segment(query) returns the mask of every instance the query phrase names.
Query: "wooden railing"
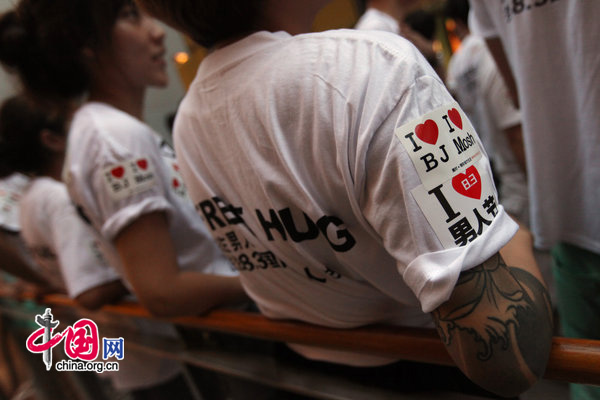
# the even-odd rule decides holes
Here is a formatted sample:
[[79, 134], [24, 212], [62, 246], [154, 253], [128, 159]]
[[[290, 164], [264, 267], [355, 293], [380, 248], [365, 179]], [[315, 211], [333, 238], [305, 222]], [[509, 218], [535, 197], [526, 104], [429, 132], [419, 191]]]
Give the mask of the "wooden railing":
[[[303, 344], [326, 348], [395, 357], [406, 360], [444, 365], [454, 365], [434, 329], [409, 328], [385, 326], [375, 326], [353, 329], [333, 329], [292, 321], [276, 321], [267, 319], [259, 314], [229, 310], [215, 310], [203, 316], [175, 318], [169, 320], [176, 324], [197, 329], [239, 335], [267, 340]], [[600, 341], [594, 340], [554, 337], [549, 361], [544, 378], [559, 381], [596, 385], [600, 385]], [[143, 318], [156, 319], [137, 303], [123, 303], [103, 307], [103, 312]], [[39, 303], [54, 306], [78, 307], [72, 300], [60, 295], [48, 295]]]

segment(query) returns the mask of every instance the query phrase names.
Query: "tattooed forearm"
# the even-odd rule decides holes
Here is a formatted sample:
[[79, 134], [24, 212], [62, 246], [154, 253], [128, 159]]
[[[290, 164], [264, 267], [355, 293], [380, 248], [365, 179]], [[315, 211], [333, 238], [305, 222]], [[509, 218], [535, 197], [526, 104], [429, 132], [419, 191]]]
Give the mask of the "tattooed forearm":
[[538, 279], [523, 269], [515, 267], [507, 267], [499, 254], [477, 267], [462, 273], [450, 299], [432, 313], [440, 336], [457, 365], [475, 382], [493, 392], [508, 396], [517, 394], [529, 387], [543, 374], [548, 357], [552, 338], [552, 309], [546, 288]]

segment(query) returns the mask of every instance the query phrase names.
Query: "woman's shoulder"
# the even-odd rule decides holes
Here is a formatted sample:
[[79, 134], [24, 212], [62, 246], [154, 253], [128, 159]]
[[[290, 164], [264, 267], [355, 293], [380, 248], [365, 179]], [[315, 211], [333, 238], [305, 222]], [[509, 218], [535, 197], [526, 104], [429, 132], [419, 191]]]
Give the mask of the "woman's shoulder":
[[109, 104], [98, 102], [88, 102], [80, 107], [74, 115], [71, 127], [71, 131], [76, 134], [83, 133], [94, 134], [97, 139], [102, 139], [98, 134], [113, 136], [123, 136], [127, 133], [134, 134], [139, 131], [150, 131], [151, 129], [141, 121], [127, 113], [116, 108]]
[[68, 163], [76, 162], [88, 164], [101, 164], [115, 162], [156, 151], [158, 146], [155, 132], [148, 126], [141, 121], [126, 113], [105, 103], [87, 103], [76, 112], [72, 122], [69, 134]]
[[48, 203], [68, 203], [69, 199], [64, 183], [48, 177], [39, 177], [32, 179], [29, 186], [25, 192], [22, 200], [24, 205], [31, 202]]

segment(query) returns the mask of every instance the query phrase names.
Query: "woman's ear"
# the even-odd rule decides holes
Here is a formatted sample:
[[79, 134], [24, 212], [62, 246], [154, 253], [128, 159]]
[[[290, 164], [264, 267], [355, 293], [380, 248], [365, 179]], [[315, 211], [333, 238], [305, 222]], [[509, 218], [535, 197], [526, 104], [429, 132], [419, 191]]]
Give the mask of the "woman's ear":
[[40, 134], [40, 139], [43, 145], [49, 149], [55, 152], [65, 152], [66, 148], [66, 136], [57, 133], [51, 130], [47, 129], [43, 129]]

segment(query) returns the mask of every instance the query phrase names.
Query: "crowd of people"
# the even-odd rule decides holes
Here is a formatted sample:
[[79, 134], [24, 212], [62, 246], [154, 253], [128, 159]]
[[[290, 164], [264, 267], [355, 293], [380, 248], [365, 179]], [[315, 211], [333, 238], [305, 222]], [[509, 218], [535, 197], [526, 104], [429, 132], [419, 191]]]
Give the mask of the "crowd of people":
[[[491, 397], [514, 397], [529, 389], [544, 373], [555, 328], [552, 299], [556, 298], [565, 335], [599, 339], [600, 214], [593, 200], [600, 182], [600, 167], [595, 150], [600, 150], [600, 52], [594, 39], [600, 7], [594, 0], [525, 2], [472, 0], [471, 19], [468, 1], [446, 0], [446, 10], [463, 44], [445, 69], [430, 39], [409, 26], [407, 16], [422, 5], [418, 0], [370, 0], [356, 28], [311, 33], [312, 22], [329, 0], [137, 0], [22, 0], [0, 17], [0, 62], [20, 82], [20, 91], [0, 107], [0, 176], [15, 189], [1, 191], [13, 221], [3, 231], [0, 249], [12, 272], [46, 290], [62, 291], [90, 310], [132, 296], [157, 317], [197, 315], [217, 307], [250, 304], [268, 318], [297, 320], [343, 330], [375, 323], [435, 328], [458, 368], [422, 366], [396, 359], [290, 344], [291, 351], [304, 361], [329, 368], [347, 368], [399, 390], [445, 389]], [[180, 105], [174, 122], [174, 151], [142, 120], [146, 89], [167, 84], [163, 29], [155, 17], [209, 50]], [[147, 370], [147, 378], [121, 385], [139, 398], [151, 398], [147, 388], [188, 396], [177, 365], [141, 359], [130, 360], [131, 375]], [[573, 386], [573, 400], [600, 398], [594, 387]], [[553, 248], [555, 278], [540, 254]]]

